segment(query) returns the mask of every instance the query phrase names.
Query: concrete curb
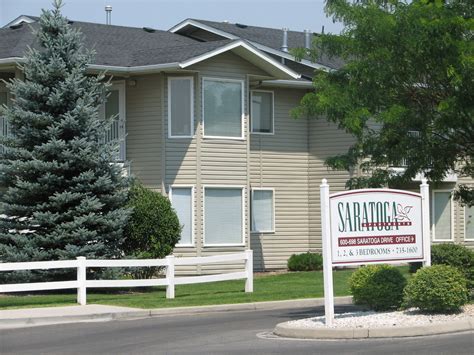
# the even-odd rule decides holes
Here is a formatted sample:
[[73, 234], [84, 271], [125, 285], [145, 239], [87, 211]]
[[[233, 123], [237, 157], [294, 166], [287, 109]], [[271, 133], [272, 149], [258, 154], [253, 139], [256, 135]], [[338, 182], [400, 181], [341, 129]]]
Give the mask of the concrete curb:
[[343, 329], [327, 328], [308, 328], [298, 327], [287, 322], [277, 324], [274, 330], [274, 334], [282, 337], [306, 339], [353, 339], [376, 338], [386, 338], [405, 337], [424, 336], [450, 333], [474, 330], [474, 316], [470, 319], [419, 326], [381, 328], [370, 328], [366, 329], [358, 328], [347, 328]]
[[[324, 305], [324, 299], [320, 298], [313, 298], [311, 299], [304, 299], [277, 301], [217, 305], [190, 307], [183, 307], [140, 310], [107, 312], [99, 312], [88, 314], [67, 314], [55, 316], [50, 316], [30, 317], [32, 316], [9, 318], [2, 318], [0, 313], [0, 330], [28, 327], [36, 326], [85, 322], [104, 322], [114, 320], [127, 320], [170, 316], [193, 315], [234, 311], [273, 310], [289, 308], [296, 308], [315, 307]], [[349, 295], [348, 297], [335, 297], [335, 305], [347, 305], [352, 304], [352, 299]]]

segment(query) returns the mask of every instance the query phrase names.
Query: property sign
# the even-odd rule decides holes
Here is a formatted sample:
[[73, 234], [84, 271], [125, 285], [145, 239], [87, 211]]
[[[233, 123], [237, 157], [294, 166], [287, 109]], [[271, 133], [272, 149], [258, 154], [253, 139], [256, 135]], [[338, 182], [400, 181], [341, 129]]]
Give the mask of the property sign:
[[332, 270], [333, 266], [350, 265], [358, 265], [374, 263], [393, 263], [423, 261], [425, 265], [430, 265], [429, 212], [429, 187], [425, 179], [420, 186], [420, 193], [400, 190], [384, 189], [362, 189], [330, 194], [327, 180], [323, 179], [320, 189], [321, 205], [321, 221], [323, 256], [325, 310], [326, 325], [331, 325], [334, 317], [334, 307]]
[[333, 265], [352, 264], [366, 264], [375, 262], [420, 261], [424, 259], [423, 246], [422, 198], [421, 194], [407, 191], [382, 189], [364, 189], [337, 193], [330, 196], [331, 244], [331, 257]]

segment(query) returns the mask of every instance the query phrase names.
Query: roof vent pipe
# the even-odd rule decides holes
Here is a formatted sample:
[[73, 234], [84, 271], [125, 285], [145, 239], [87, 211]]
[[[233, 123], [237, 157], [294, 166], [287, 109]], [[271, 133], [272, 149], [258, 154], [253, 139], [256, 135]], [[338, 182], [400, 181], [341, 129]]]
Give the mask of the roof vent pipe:
[[304, 32], [305, 36], [305, 48], [307, 49], [311, 49], [311, 31], [308, 29], [307, 28]]
[[288, 28], [284, 28], [282, 29], [283, 33], [283, 41], [282, 45], [281, 50], [285, 52], [288, 52]]
[[105, 6], [106, 16], [106, 23], [107, 25], [111, 25], [111, 17], [112, 7], [111, 5], [107, 5]]

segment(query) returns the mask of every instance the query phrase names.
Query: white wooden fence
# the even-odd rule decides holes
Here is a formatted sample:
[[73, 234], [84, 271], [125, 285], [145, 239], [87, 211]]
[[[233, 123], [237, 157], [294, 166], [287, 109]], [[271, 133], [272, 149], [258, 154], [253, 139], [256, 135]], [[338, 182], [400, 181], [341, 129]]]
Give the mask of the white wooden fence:
[[[86, 296], [87, 288], [135, 287], [152, 286], [166, 286], [166, 298], [171, 299], [175, 297], [175, 285], [189, 284], [241, 279], [246, 279], [245, 286], [245, 292], [253, 292], [253, 253], [251, 249], [241, 253], [220, 255], [204, 257], [189, 257], [177, 258], [168, 255], [165, 259], [124, 259], [110, 260], [88, 259], [84, 257], [79, 257], [75, 260], [5, 263], [0, 263], [0, 271], [36, 270], [77, 268], [77, 280], [53, 282], [7, 284], [0, 285], [0, 293], [32, 291], [67, 289], [77, 288], [77, 302], [82, 305], [86, 304]], [[159, 266], [166, 267], [166, 278], [150, 279], [116, 280], [86, 280], [86, 269], [92, 267], [106, 268], [111, 267], [156, 267]], [[211, 275], [175, 277], [175, 266], [184, 265], [198, 265], [245, 260], [245, 271]]]

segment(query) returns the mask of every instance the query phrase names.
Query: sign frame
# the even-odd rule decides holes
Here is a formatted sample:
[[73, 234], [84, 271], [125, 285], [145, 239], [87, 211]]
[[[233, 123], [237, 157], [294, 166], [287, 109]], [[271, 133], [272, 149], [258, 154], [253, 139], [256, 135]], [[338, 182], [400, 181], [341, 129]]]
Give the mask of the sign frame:
[[[398, 264], [402, 262], [423, 262], [424, 266], [431, 266], [431, 247], [429, 217], [429, 186], [426, 179], [422, 179], [420, 186], [420, 194], [410, 191], [390, 189], [384, 188], [380, 189], [367, 189], [353, 190], [340, 192], [330, 195], [329, 186], [326, 179], [323, 179], [320, 188], [321, 210], [321, 224], [323, 255], [324, 290], [325, 304], [325, 313], [326, 325], [329, 326], [333, 324], [334, 314], [334, 303], [333, 280], [332, 274], [333, 266], [350, 266], [370, 264]], [[338, 261], [334, 262], [332, 252], [333, 234], [331, 220], [331, 199], [348, 195], [377, 193], [377, 192], [409, 195], [421, 199], [420, 210], [421, 215], [418, 220], [421, 224], [421, 255], [414, 258], [380, 259], [382, 260], [361, 260], [345, 262]]]

